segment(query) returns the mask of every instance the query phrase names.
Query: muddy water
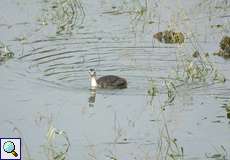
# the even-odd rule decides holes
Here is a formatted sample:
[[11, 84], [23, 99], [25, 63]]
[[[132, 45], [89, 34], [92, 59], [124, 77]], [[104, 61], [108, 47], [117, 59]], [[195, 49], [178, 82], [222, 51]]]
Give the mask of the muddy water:
[[[166, 146], [160, 153], [159, 140], [167, 141], [161, 128], [167, 127], [170, 137], [177, 140], [178, 146], [183, 147], [184, 159], [206, 159], [205, 155], [226, 154], [221, 148], [222, 145], [228, 153], [230, 149], [229, 138], [230, 126], [223, 105], [228, 102], [230, 94], [229, 71], [229, 60], [210, 55], [210, 59], [215, 65], [227, 78], [226, 84], [203, 84], [198, 87], [184, 86], [179, 89], [174, 104], [167, 107], [164, 112], [160, 108], [166, 95], [162, 86], [164, 81], [176, 66], [178, 52], [192, 53], [196, 49], [206, 52], [213, 52], [218, 50], [218, 43], [222, 36], [229, 33], [229, 7], [218, 9], [224, 2], [210, 3], [206, 0], [201, 6], [199, 1], [190, 2], [184, 1], [179, 1], [175, 4], [170, 1], [159, 2], [149, 1], [148, 10], [141, 15], [131, 11], [140, 9], [146, 3], [107, 0], [93, 1], [88, 0], [81, 3], [83, 10], [77, 7], [76, 22], [70, 32], [57, 34], [58, 26], [49, 18], [46, 23], [38, 20], [45, 16], [50, 16], [50, 3], [41, 0], [25, 1], [15, 1], [1, 0], [0, 4], [0, 40], [5, 44], [15, 53], [16, 57], [0, 65], [0, 105], [1, 109], [0, 124], [0, 137], [23, 137], [23, 143], [28, 146], [28, 152], [24, 146], [23, 153], [25, 159], [29, 152], [31, 159], [47, 159], [47, 149], [43, 149], [47, 143], [46, 134], [50, 126], [66, 132], [70, 141], [70, 148], [67, 154], [67, 159], [155, 159], [165, 152]], [[90, 91], [88, 71], [91, 67], [96, 69], [98, 77], [109, 74], [116, 74], [128, 79], [128, 88], [124, 90], [97, 90], [95, 98]], [[167, 29], [169, 24], [186, 33], [188, 37], [183, 45], [170, 45], [162, 44], [152, 39], [153, 33]], [[151, 79], [155, 81], [161, 93], [151, 103], [147, 95], [148, 83]], [[62, 147], [61, 136], [56, 136], [55, 141], [58, 147]], [[212, 28], [210, 25], [223, 24], [226, 28]], [[94, 103], [89, 103], [90, 96]]]

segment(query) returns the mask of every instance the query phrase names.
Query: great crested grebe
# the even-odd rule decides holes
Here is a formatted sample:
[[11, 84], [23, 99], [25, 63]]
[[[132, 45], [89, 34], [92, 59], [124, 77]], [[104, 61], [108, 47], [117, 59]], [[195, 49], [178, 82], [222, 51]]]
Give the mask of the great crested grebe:
[[91, 89], [96, 89], [97, 87], [100, 88], [117, 89], [122, 89], [127, 88], [127, 83], [126, 79], [113, 75], [109, 75], [101, 77], [98, 79], [96, 79], [96, 71], [94, 69], [90, 69], [89, 71], [91, 84]]

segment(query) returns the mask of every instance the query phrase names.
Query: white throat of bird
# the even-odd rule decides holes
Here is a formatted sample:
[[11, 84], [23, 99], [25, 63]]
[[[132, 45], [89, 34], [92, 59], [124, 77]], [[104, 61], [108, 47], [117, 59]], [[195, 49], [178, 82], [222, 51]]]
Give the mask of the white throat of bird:
[[91, 89], [96, 89], [97, 85], [96, 78], [97, 77], [93, 76], [90, 78], [91, 82]]

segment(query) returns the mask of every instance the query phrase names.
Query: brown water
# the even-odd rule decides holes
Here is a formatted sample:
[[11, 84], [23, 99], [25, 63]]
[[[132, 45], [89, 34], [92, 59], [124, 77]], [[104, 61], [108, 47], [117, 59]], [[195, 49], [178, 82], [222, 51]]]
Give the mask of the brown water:
[[[201, 83], [199, 88], [186, 85], [179, 88], [173, 105], [167, 106], [164, 112], [160, 108], [166, 96], [163, 86], [163, 82], [176, 66], [178, 52], [190, 54], [197, 49], [204, 52], [214, 52], [218, 50], [220, 38], [225, 35], [229, 35], [229, 20], [230, 3], [226, 1], [204, 1], [198, 0], [191, 2], [184, 0], [173, 2], [169, 0], [163, 1], [148, 0], [147, 12], [142, 14], [132, 12], [146, 6], [144, 2], [121, 0], [117, 1], [109, 0], [101, 0], [97, 1], [87, 0], [81, 3], [83, 10], [76, 6], [75, 22], [69, 33], [57, 34], [57, 25], [49, 19], [46, 26], [37, 20], [42, 17], [50, 16], [52, 11], [50, 3], [42, 0], [17, 0], [13, 1], [1, 0], [0, 5], [0, 40], [5, 44], [15, 53], [16, 57], [0, 65], [0, 105], [1, 109], [0, 124], [0, 137], [23, 137], [24, 143], [28, 145], [30, 156], [34, 159], [48, 159], [43, 146], [47, 143], [46, 136], [49, 124], [58, 129], [66, 132], [70, 141], [70, 147], [66, 159], [152, 159], [157, 159], [158, 155], [165, 156], [158, 151], [166, 148], [159, 148], [159, 141], [167, 141], [161, 129], [167, 126], [170, 137], [175, 138], [178, 146], [183, 147], [184, 159], [207, 159], [206, 155], [225, 154], [221, 147], [222, 145], [230, 155], [230, 125], [223, 104], [228, 103], [230, 95], [229, 71], [230, 61], [210, 54], [210, 60], [225, 76], [228, 80], [223, 84]], [[88, 72], [89, 68], [95, 68], [99, 77], [103, 75], [113, 74], [128, 78], [128, 88], [124, 90], [97, 90], [94, 104], [89, 104], [90, 93]], [[181, 45], [161, 44], [152, 38], [154, 33], [168, 29], [169, 26], [187, 34], [185, 43]], [[150, 99], [147, 95], [149, 79], [155, 80], [160, 92], [150, 104]], [[220, 28], [210, 27], [219, 23], [225, 27]], [[61, 146], [61, 137], [56, 136], [57, 144]], [[25, 149], [23, 149], [24, 159], [28, 159]], [[14, 131], [14, 126], [22, 132]], [[72, 0], [73, 4], [81, 2]], [[224, 158], [229, 159], [229, 154]]]

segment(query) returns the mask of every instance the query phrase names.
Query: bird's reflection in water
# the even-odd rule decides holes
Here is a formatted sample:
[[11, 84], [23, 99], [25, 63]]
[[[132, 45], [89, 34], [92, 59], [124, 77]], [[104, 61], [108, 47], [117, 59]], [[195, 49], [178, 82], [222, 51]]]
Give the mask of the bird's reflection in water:
[[96, 89], [91, 89], [90, 92], [90, 96], [88, 100], [89, 104], [89, 107], [94, 107], [95, 102], [96, 98]]

